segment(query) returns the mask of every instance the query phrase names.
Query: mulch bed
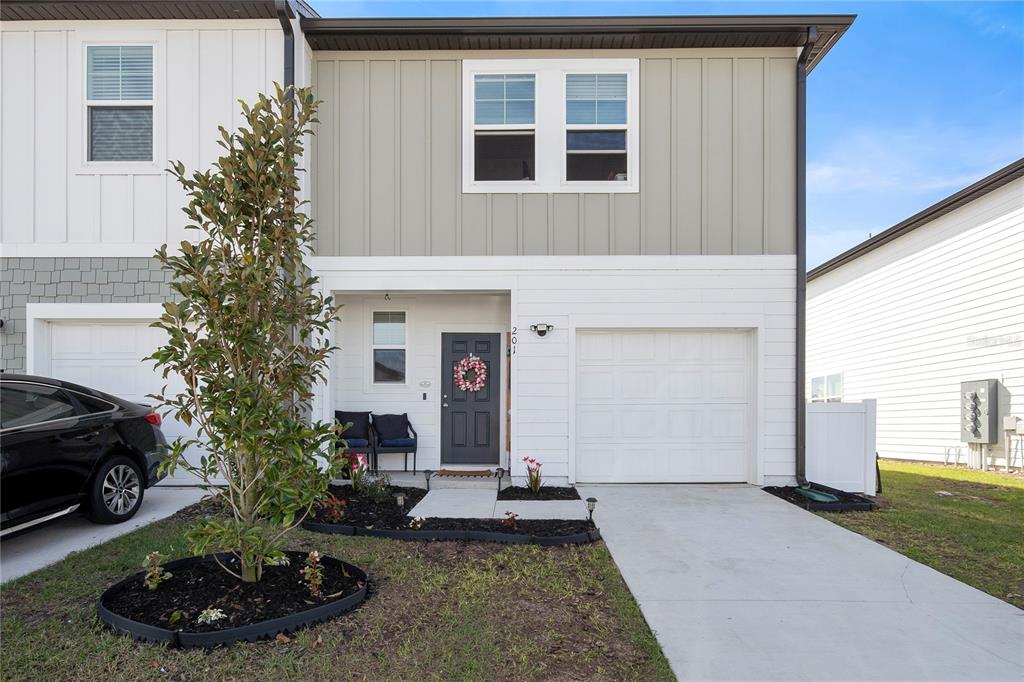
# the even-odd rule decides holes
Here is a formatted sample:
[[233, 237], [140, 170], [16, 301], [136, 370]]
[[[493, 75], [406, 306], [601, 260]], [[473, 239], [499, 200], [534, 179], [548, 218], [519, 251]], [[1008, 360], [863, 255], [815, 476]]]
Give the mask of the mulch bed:
[[798, 493], [796, 486], [766, 486], [763, 490], [797, 506], [812, 511], [838, 512], [857, 511], [869, 511], [874, 510], [876, 506], [873, 501], [863, 496], [839, 490], [818, 484], [811, 484], [812, 489], [833, 494], [840, 499], [836, 502], [820, 502], [814, 501]]
[[[322, 510], [316, 510], [313, 514], [313, 520], [322, 523], [338, 523], [358, 527], [369, 527], [391, 529], [408, 528], [407, 512], [417, 505], [427, 493], [425, 489], [415, 487], [389, 486], [390, 494], [385, 498], [380, 498], [356, 494], [350, 486], [339, 486], [331, 485], [329, 494], [346, 501], [344, 508], [344, 516], [339, 522], [324, 517]], [[404, 511], [398, 507], [394, 496], [398, 492], [406, 495]]]
[[517, 519], [515, 527], [505, 526], [502, 519], [437, 518], [426, 518], [420, 530], [427, 531], [440, 530], [463, 531], [481, 531], [485, 532], [529, 535], [537, 537], [558, 537], [586, 533], [597, 528], [591, 521], [583, 520]]
[[536, 495], [526, 486], [511, 486], [501, 490], [497, 496], [497, 500], [510, 501], [546, 501], [577, 500], [581, 499], [575, 487], [557, 486], [543, 486]]
[[[363, 586], [360, 580], [324, 563], [323, 597], [312, 597], [300, 574], [307, 555], [299, 552], [287, 552], [290, 562], [289, 566], [264, 566], [262, 579], [255, 583], [244, 583], [212, 561], [198, 562], [186, 567], [173, 567], [171, 578], [161, 583], [156, 590], [150, 590], [145, 584], [141, 573], [131, 578], [103, 603], [113, 613], [138, 622], [163, 628], [188, 632], [210, 632], [259, 623], [336, 601], [356, 592]], [[201, 612], [209, 608], [221, 609], [226, 616], [210, 624], [198, 624], [197, 619]], [[232, 557], [226, 565], [234, 571], [239, 572], [238, 560]], [[182, 614], [172, 624], [171, 619], [176, 611]]]

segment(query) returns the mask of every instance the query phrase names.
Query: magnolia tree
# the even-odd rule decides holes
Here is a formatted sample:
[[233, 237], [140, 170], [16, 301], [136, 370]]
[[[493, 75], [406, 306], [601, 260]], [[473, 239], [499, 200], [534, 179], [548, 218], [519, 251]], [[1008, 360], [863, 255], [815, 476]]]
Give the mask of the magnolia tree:
[[[180, 243], [180, 253], [172, 254], [164, 245], [156, 256], [173, 275], [172, 287], [181, 300], [167, 304], [157, 326], [167, 332], [167, 341], [152, 356], [167, 378], [172, 372], [183, 377], [185, 389], [155, 397], [178, 420], [195, 428], [196, 438], [177, 438], [163, 466], [168, 471], [186, 469], [211, 486], [224, 480], [223, 496], [231, 510], [230, 519], [208, 518], [189, 530], [188, 537], [194, 552], [229, 551], [239, 557], [241, 581], [260, 581], [263, 566], [281, 556], [282, 537], [304, 518], [317, 498], [326, 492], [331, 473], [322, 469], [318, 454], [333, 448], [334, 426], [309, 420], [314, 384], [323, 377], [331, 348], [324, 336], [337, 313], [334, 304], [315, 290], [317, 279], [305, 273], [302, 254], [312, 249], [313, 227], [294, 197], [299, 188], [297, 173], [303, 138], [315, 121], [316, 104], [309, 90], [277, 88], [273, 99], [262, 94], [253, 106], [241, 103], [245, 124], [232, 134], [220, 127], [222, 155], [209, 171], [188, 174], [179, 161], [170, 169], [186, 192], [189, 228], [197, 231], [196, 241]], [[185, 458], [185, 451], [195, 445], [207, 453], [196, 463]]]

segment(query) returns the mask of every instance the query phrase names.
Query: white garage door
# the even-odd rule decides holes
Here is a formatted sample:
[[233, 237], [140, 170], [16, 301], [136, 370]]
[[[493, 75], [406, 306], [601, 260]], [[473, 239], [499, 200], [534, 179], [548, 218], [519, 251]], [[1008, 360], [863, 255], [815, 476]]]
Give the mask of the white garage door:
[[[138, 403], [155, 405], [155, 401], [147, 395], [160, 393], [165, 382], [172, 392], [183, 384], [180, 377], [173, 375], [165, 381], [152, 362], [144, 359], [155, 351], [165, 337], [165, 333], [141, 321], [59, 322], [49, 322], [49, 356], [37, 372], [43, 375], [84, 385]], [[162, 425], [162, 430], [169, 443], [179, 436], [191, 437], [194, 431], [183, 424], [165, 416]], [[195, 483], [196, 479], [180, 470], [174, 477], [178, 483]], [[198, 452], [189, 453], [190, 458], [198, 459]]]
[[744, 482], [751, 478], [752, 372], [751, 333], [742, 331], [618, 331], [578, 331], [575, 446], [577, 467], [576, 478], [582, 482]]

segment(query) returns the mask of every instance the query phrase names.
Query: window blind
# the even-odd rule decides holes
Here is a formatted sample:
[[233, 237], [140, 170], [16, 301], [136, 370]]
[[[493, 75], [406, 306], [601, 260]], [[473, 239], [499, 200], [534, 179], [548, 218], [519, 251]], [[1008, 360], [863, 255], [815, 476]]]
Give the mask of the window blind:
[[87, 51], [87, 99], [92, 100], [123, 101], [153, 100], [153, 48], [149, 45], [125, 45], [123, 46], [88, 46]]
[[566, 123], [571, 124], [597, 124], [626, 125], [627, 74], [567, 74], [566, 79]]

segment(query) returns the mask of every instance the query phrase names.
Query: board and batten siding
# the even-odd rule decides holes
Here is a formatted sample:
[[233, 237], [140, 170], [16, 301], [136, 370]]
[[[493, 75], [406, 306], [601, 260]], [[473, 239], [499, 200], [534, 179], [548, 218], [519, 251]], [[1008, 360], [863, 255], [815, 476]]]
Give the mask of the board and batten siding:
[[[312, 211], [318, 227], [318, 256], [795, 254], [795, 56], [791, 50], [696, 50], [428, 53], [384, 52], [315, 52], [311, 80], [320, 101], [319, 125], [312, 144]], [[461, 192], [462, 58], [575, 58], [596, 56], [640, 58], [640, 192], [627, 194], [577, 193], [465, 194]]]
[[[3, 90], [0, 117], [2, 132], [2, 164], [0, 182], [0, 238], [7, 256], [151, 255], [157, 244], [185, 240], [184, 198], [176, 181], [164, 171], [169, 160], [181, 160], [188, 169], [207, 168], [220, 154], [218, 126], [233, 127], [242, 121], [237, 99], [254, 100], [258, 92], [272, 92], [272, 82], [283, 80], [283, 40], [279, 22], [271, 20], [228, 21], [7, 22], [0, 33]], [[82, 40], [113, 43], [136, 40], [155, 40], [154, 79], [154, 167], [143, 172], [82, 167], [82, 152], [77, 143], [85, 134], [82, 95], [84, 84]]]
[[[942, 461], [946, 447], [961, 445], [965, 456], [968, 448], [960, 442], [960, 381], [997, 378], [1003, 386], [1000, 413], [1024, 418], [1024, 276], [1020, 259], [1024, 251], [1024, 179], [1019, 179], [808, 282], [806, 378], [843, 373], [843, 401], [877, 399], [877, 449], [882, 457]], [[1004, 438], [999, 418], [1000, 444], [992, 450], [1002, 462]]]

